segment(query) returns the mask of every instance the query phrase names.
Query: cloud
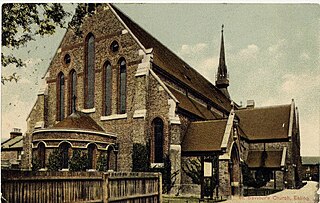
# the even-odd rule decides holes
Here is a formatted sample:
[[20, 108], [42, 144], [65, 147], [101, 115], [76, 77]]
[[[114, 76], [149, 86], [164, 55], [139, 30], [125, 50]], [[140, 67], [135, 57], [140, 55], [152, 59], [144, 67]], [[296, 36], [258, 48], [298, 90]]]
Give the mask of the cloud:
[[259, 53], [259, 48], [258, 46], [254, 44], [251, 44], [249, 45], [245, 48], [240, 50], [238, 54], [238, 57], [247, 59], [252, 58], [257, 58], [257, 54]]
[[301, 94], [307, 94], [308, 92], [319, 88], [320, 80], [320, 73], [316, 74], [312, 73], [301, 73], [299, 74], [286, 74], [282, 77], [283, 79], [283, 83], [281, 86], [281, 91], [288, 94], [298, 95]]
[[182, 45], [180, 49], [178, 51], [178, 55], [184, 57], [182, 56], [187, 56], [195, 54], [199, 54], [202, 53], [207, 50], [208, 46], [206, 43], [198, 43], [194, 45], [190, 45], [186, 44]]
[[302, 60], [309, 60], [310, 58], [310, 57], [306, 52], [302, 52], [304, 53], [301, 53], [300, 58]]

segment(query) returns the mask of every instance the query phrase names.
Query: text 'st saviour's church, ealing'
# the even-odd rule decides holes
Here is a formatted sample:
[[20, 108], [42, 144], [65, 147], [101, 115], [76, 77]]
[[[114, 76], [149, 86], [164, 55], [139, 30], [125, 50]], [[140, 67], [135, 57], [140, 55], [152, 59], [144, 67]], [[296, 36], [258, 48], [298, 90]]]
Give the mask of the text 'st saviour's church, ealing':
[[233, 103], [228, 92], [229, 82], [224, 50], [223, 29], [221, 35], [221, 45], [219, 65], [215, 85], [211, 83], [113, 5], [103, 3], [92, 17], [86, 17], [81, 28], [83, 35], [79, 36], [69, 27], [47, 70], [45, 77], [46, 83], [44, 88], [38, 93], [38, 97], [27, 119], [28, 127], [24, 144], [24, 155], [23, 168], [31, 168], [32, 157], [39, 159], [42, 169], [47, 167], [49, 154], [59, 147], [62, 152], [63, 168], [67, 169], [73, 150], [79, 149], [87, 152], [90, 161], [89, 168], [96, 169], [99, 155], [103, 153], [108, 154], [108, 166], [109, 170], [131, 171], [133, 166], [132, 156], [134, 143], [138, 143], [144, 146], [148, 146], [150, 167], [163, 167], [163, 156], [169, 155], [172, 172], [178, 171], [173, 192], [190, 193], [200, 189], [187, 174], [185, 166], [193, 162], [189, 160], [200, 160], [203, 164], [202, 171], [210, 177], [210, 167], [216, 175], [217, 191], [221, 195], [229, 196], [241, 194], [244, 180], [241, 168], [246, 165], [253, 173], [260, 168], [271, 169], [270, 186], [278, 188], [292, 188], [299, 187], [301, 183], [301, 167], [298, 111], [293, 101], [287, 105], [263, 107], [255, 108], [253, 100], [245, 107]]

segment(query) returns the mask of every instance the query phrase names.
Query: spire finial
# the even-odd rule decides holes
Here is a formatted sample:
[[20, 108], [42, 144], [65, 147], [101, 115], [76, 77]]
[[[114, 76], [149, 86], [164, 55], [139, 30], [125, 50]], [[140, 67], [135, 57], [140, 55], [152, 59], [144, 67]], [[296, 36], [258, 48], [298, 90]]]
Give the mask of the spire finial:
[[222, 26], [221, 31], [223, 34], [224, 25], [223, 23]]

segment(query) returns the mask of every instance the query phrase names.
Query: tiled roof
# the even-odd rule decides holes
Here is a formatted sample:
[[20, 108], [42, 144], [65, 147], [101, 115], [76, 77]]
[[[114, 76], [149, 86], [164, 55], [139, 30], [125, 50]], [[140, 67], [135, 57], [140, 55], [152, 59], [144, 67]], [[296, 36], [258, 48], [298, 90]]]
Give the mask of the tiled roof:
[[170, 50], [151, 35], [134, 22], [113, 5], [112, 6], [113, 8], [119, 16], [146, 49], [153, 48], [153, 63], [157, 65], [161, 70], [161, 72], [164, 72], [170, 75], [170, 77], [180, 81], [191, 89], [195, 91], [210, 100], [218, 106], [223, 109], [227, 111], [231, 111], [231, 102], [223, 93], [200, 74], [181, 59]]
[[281, 167], [282, 151], [267, 151], [267, 153], [264, 166], [263, 163], [262, 157], [263, 155], [263, 151], [249, 151], [247, 160], [246, 162], [250, 168], [257, 168], [261, 167], [270, 168], [279, 168]]
[[227, 122], [226, 118], [225, 120], [217, 120], [205, 121], [193, 122], [189, 125], [186, 133], [182, 142], [182, 152], [199, 152], [220, 151], [221, 149], [221, 145], [225, 130]]
[[318, 156], [303, 156], [302, 159], [302, 164], [305, 165], [313, 165], [320, 164], [320, 157]]
[[240, 119], [239, 125], [246, 135], [249, 140], [257, 140], [280, 139], [284, 139], [288, 138], [291, 105], [283, 105], [279, 106], [273, 106], [269, 107], [257, 108], [246, 109], [236, 110], [236, 114]]
[[83, 113], [79, 112], [74, 112], [76, 113], [73, 113], [69, 116], [63, 120], [53, 126], [51, 129], [71, 129], [88, 130], [100, 132], [105, 132], [102, 127], [97, 124], [91, 117]]
[[23, 136], [17, 136], [13, 138], [11, 138], [7, 140], [1, 144], [1, 149], [7, 149], [22, 148], [23, 146]]
[[169, 86], [168, 87], [168, 88], [173, 95], [177, 98], [179, 102], [178, 107], [200, 117], [201, 118], [209, 120], [210, 120], [222, 117], [218, 115], [217, 115], [209, 110], [198, 102], [192, 99], [185, 94]]

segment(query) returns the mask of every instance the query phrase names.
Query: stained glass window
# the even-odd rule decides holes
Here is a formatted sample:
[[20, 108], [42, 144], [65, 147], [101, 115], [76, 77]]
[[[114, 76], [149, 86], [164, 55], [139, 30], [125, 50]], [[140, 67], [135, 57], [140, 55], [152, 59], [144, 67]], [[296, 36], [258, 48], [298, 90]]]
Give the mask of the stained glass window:
[[105, 66], [103, 67], [105, 68], [104, 72], [105, 90], [105, 107], [104, 111], [105, 115], [111, 115], [111, 105], [112, 87], [112, 68], [110, 62], [106, 62]]
[[121, 59], [119, 64], [120, 64], [119, 84], [119, 113], [121, 114], [126, 113], [126, 63], [124, 59]]
[[89, 34], [87, 39], [86, 62], [86, 81], [85, 86], [86, 84], [85, 104], [86, 108], [93, 108], [94, 106], [94, 92], [95, 72], [95, 39], [93, 35], [91, 34]]

